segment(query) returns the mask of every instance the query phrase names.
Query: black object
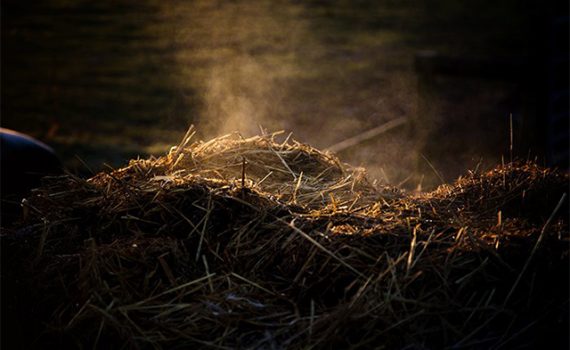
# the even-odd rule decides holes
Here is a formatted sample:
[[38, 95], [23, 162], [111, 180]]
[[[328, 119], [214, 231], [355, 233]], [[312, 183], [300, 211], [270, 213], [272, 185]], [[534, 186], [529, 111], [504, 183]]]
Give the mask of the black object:
[[0, 179], [1, 185], [0, 189], [1, 201], [1, 225], [5, 226], [10, 223], [18, 217], [20, 212], [20, 203], [22, 199], [30, 193], [31, 189], [38, 187], [41, 183], [41, 178], [48, 175], [55, 175], [63, 173], [63, 168], [59, 159], [51, 148], [43, 143], [28, 136], [8, 129], [0, 128]]

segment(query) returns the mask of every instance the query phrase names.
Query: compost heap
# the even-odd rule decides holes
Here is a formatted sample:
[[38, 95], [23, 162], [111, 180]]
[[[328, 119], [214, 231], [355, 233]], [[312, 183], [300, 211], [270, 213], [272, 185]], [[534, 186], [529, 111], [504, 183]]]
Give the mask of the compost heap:
[[49, 178], [23, 202], [23, 219], [13, 227], [2, 229], [3, 272], [2, 276], [4, 340], [23, 347], [147, 348], [250, 348], [254, 349], [349, 348], [412, 349], [530, 347], [553, 343], [567, 345], [569, 261], [568, 205], [563, 196], [568, 188], [568, 175], [527, 163], [505, 165], [484, 173], [471, 173], [430, 193], [410, 194], [369, 183], [363, 170], [344, 165], [334, 156], [288, 139], [279, 143], [275, 134], [248, 138], [232, 135], [189, 145], [189, 137], [163, 157], [131, 161], [127, 167], [101, 173], [87, 180], [71, 176]]

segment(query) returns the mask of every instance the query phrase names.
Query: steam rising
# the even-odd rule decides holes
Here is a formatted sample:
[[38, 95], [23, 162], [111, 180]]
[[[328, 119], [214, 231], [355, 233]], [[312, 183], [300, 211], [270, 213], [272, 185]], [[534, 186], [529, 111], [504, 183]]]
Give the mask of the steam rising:
[[[237, 131], [246, 137], [260, 133], [260, 126], [269, 131], [283, 130], [293, 132], [295, 138], [320, 148], [325, 148], [396, 118], [409, 116], [413, 103], [414, 81], [400, 70], [393, 73], [384, 66], [400, 61], [401, 51], [386, 51], [386, 47], [395, 39], [392, 34], [357, 32], [348, 35], [326, 18], [311, 13], [311, 8], [301, 4], [278, 1], [239, 1], [212, 3], [205, 1], [197, 1], [188, 10], [188, 4], [171, 10], [184, 19], [176, 30], [177, 60], [185, 84], [191, 83], [198, 97], [198, 112], [191, 117], [201, 137], [210, 138]], [[341, 158], [356, 165], [366, 165], [376, 178], [392, 178], [395, 183], [409, 175], [411, 151], [401, 152], [401, 147], [409, 148], [409, 142], [403, 143], [401, 133], [382, 139], [375, 149], [366, 148], [344, 153]]]
[[263, 1], [258, 2], [246, 1], [227, 2], [212, 5], [209, 1], [198, 1], [193, 6], [193, 11], [186, 11], [187, 18], [183, 27], [177, 28], [177, 46], [189, 48], [180, 50], [177, 59], [187, 80], [192, 82], [199, 96], [199, 112], [193, 119], [202, 135], [209, 138], [236, 131], [248, 136], [259, 133], [259, 126], [271, 130], [287, 128], [291, 120], [285, 114], [284, 99], [288, 96], [292, 78], [301, 71], [299, 64], [299, 52], [303, 46], [315, 48], [316, 44], [309, 34], [307, 22], [299, 14], [303, 10], [300, 6], [287, 3]]
[[234, 57], [229, 63], [219, 67], [213, 67], [210, 73], [210, 77], [207, 81], [205, 96], [205, 105], [199, 127], [204, 129], [208, 134], [224, 134], [237, 131], [245, 135], [252, 135], [259, 131], [258, 124], [271, 128], [279, 127], [278, 123], [271, 121], [272, 106], [279, 103], [279, 95], [269, 67], [264, 66], [248, 55]]
[[[444, 174], [447, 167], [455, 169], [445, 179], [449, 180], [475, 166], [481, 156], [471, 157], [476, 152], [465, 147], [478, 149], [478, 143], [450, 140], [446, 130], [435, 136], [427, 130], [439, 127], [438, 118], [416, 109], [417, 81], [413, 70], [412, 59], [416, 49], [407, 41], [403, 30], [394, 30], [389, 27], [372, 29], [362, 26], [350, 26], [328, 13], [312, 13], [313, 8], [308, 5], [286, 1], [252, 1], [238, 0], [229, 2], [200, 0], [190, 4], [183, 2], [167, 9], [169, 18], [177, 16], [174, 44], [177, 48], [176, 63], [180, 70], [181, 86], [191, 86], [193, 90], [189, 95], [195, 100], [189, 104], [197, 107], [188, 122], [195, 124], [201, 137], [206, 139], [237, 131], [245, 137], [260, 133], [260, 126], [269, 131], [284, 130], [293, 132], [295, 138], [320, 148], [325, 148], [399, 118], [406, 118], [415, 128], [407, 126], [392, 131], [341, 154], [342, 159], [356, 166], [364, 165], [373, 177], [395, 185], [407, 182], [406, 187], [415, 188], [424, 180], [424, 189], [439, 183], [432, 168]], [[469, 111], [452, 111], [460, 122], [463, 115], [478, 115], [471, 107], [482, 103], [471, 102]], [[442, 155], [452, 149], [457, 164], [433, 158]], [[426, 157], [421, 158], [418, 149], [428, 144], [437, 146]], [[376, 19], [394, 19], [380, 11], [370, 17]], [[500, 118], [500, 112], [491, 112], [493, 118]], [[502, 151], [496, 148], [493, 160]], [[428, 159], [432, 167], [428, 167], [422, 159]], [[346, 11], [351, 11], [351, 5], [347, 3]], [[423, 178], [435, 180], [429, 184]]]

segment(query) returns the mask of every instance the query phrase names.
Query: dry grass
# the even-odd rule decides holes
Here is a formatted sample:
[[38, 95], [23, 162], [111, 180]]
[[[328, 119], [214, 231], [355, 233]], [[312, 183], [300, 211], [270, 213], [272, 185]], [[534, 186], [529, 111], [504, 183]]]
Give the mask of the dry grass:
[[568, 176], [530, 164], [512, 164], [481, 174], [473, 174], [427, 194], [409, 195], [390, 188], [377, 188], [368, 181], [362, 169], [353, 169], [328, 154], [273, 134], [244, 139], [237, 134], [192, 144], [190, 131], [181, 144], [159, 159], [133, 160], [127, 167], [99, 174], [88, 180], [67, 176], [50, 179], [24, 203], [25, 219], [2, 236], [4, 306], [10, 325], [9, 338], [23, 346], [78, 346], [98, 348], [321, 348], [494, 348], [535, 345], [549, 339], [564, 344], [568, 317], [568, 206], [561, 198], [568, 188]]

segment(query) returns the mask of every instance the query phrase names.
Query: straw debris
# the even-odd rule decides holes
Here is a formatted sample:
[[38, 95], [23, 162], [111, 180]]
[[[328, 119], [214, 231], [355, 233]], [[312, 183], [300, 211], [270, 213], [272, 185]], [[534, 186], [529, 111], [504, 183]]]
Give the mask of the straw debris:
[[69, 176], [50, 178], [24, 202], [26, 217], [14, 227], [4, 229], [1, 237], [3, 261], [3, 306], [9, 329], [5, 336], [24, 347], [163, 348], [247, 348], [260, 349], [351, 348], [469, 348], [532, 347], [548, 340], [564, 345], [568, 319], [568, 201], [561, 198], [568, 188], [568, 175], [527, 163], [505, 165], [481, 174], [470, 174], [450, 185], [444, 185], [431, 193], [409, 194], [368, 182], [364, 170], [342, 164], [335, 156], [294, 141], [278, 142], [279, 133], [246, 138], [233, 134], [205, 142], [191, 142], [192, 129], [180, 144], [163, 157], [131, 161], [127, 167], [99, 174], [87, 180]]

